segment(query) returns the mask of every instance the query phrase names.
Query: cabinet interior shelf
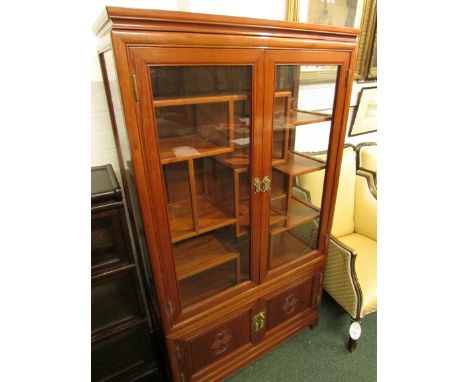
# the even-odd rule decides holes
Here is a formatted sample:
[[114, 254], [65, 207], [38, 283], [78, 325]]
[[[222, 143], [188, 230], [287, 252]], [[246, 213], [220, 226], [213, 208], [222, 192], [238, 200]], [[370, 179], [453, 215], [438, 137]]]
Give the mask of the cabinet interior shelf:
[[286, 160], [285, 160], [278, 164], [274, 165], [275, 169], [284, 173], [290, 176], [297, 176], [308, 173], [324, 169], [326, 168], [326, 163], [306, 156], [295, 152], [289, 152]]
[[[229, 167], [239, 173], [247, 172], [250, 164], [250, 160], [248, 156], [238, 156], [228, 153], [228, 154], [216, 156], [215, 159], [221, 163]], [[275, 166], [286, 162], [284, 159], [272, 158], [272, 165]]]
[[272, 216], [270, 213], [270, 224], [272, 226], [282, 220], [277, 218], [280, 216], [284, 218], [282, 219], [287, 221], [287, 224], [283, 227], [275, 227], [270, 230], [272, 235], [278, 234], [306, 223], [314, 220], [320, 217], [320, 211], [311, 206], [292, 197], [290, 203], [290, 209], [288, 215], [279, 215], [276, 213]]
[[240, 254], [228, 248], [223, 244], [212, 234], [207, 234], [186, 241], [174, 246], [173, 252], [177, 271], [177, 279], [180, 281], [199, 273], [213, 268], [228, 262], [234, 261], [236, 268], [236, 282], [240, 281]]
[[167, 98], [163, 98], [153, 101], [154, 107], [158, 107], [177, 106], [198, 104], [213, 103], [225, 102], [236, 101], [242, 101], [247, 100], [247, 94], [218, 94], [214, 95], [193, 96], [187, 97]]
[[185, 136], [162, 139], [159, 140], [159, 144], [161, 163], [164, 164], [174, 163], [184, 161], [189, 159], [198, 158], [232, 152], [233, 148], [229, 146], [220, 146], [203, 137], [195, 135]]
[[299, 110], [291, 110], [290, 114], [290, 118], [289, 123], [294, 126], [304, 125], [321, 122], [328, 121], [332, 119], [332, 115], [326, 115], [316, 112], [311, 112]]
[[295, 260], [303, 257], [311, 253], [316, 252], [318, 257], [318, 251], [312, 250], [308, 244], [304, 242], [289, 231], [285, 231], [278, 235], [271, 236], [272, 240], [270, 242], [270, 250], [269, 267], [272, 269]]
[[204, 196], [199, 196], [196, 201], [197, 207], [198, 230], [194, 230], [192, 211], [189, 204], [191, 202], [168, 204], [169, 216], [169, 221], [171, 232], [172, 242], [176, 243], [189, 238], [235, 223], [236, 219], [227, 215], [217, 207]]

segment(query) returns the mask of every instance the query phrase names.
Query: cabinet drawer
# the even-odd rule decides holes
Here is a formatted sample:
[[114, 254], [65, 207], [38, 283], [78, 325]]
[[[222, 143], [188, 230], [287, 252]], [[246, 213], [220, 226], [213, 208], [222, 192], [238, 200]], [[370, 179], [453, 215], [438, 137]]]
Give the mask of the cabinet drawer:
[[128, 255], [131, 250], [127, 243], [128, 243], [127, 231], [125, 225], [125, 220], [123, 215], [123, 209], [119, 208], [95, 213], [92, 214], [91, 225], [91, 265], [93, 273], [100, 270], [114, 267], [124, 265], [129, 263], [129, 259]]
[[92, 281], [91, 302], [91, 324], [92, 332], [129, 320], [143, 317], [144, 313], [140, 300], [138, 280], [136, 270], [133, 266], [132, 268], [123, 270], [116, 273], [111, 276], [96, 278]]
[[314, 287], [314, 277], [307, 280], [275, 295], [266, 298], [267, 316], [267, 331], [274, 328], [305, 310], [311, 307], [311, 299]]
[[203, 334], [189, 341], [189, 345], [193, 366], [192, 371], [195, 373], [210, 364], [226, 356], [235, 350], [250, 342], [250, 316], [249, 312], [244, 312], [243, 314], [222, 324]]
[[99, 341], [92, 346], [92, 356], [91, 360], [92, 370], [92, 381], [113, 381], [123, 379], [128, 373], [132, 374], [137, 369], [144, 369], [150, 366], [153, 360], [149, 336], [146, 326], [146, 321]]
[[253, 347], [255, 342], [258, 341], [257, 335], [251, 332], [251, 320], [256, 310], [252, 307], [247, 308], [249, 309], [228, 316], [223, 319], [221, 318], [214, 320], [212, 325], [206, 325], [184, 336], [174, 340], [175, 351], [179, 366], [180, 373], [184, 375], [180, 380], [210, 380], [210, 375], [221, 368], [241, 351]]

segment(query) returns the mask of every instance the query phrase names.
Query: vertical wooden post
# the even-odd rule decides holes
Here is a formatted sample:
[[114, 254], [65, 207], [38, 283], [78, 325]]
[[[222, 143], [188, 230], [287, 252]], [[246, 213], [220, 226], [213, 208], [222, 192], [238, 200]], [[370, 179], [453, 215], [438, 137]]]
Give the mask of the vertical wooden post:
[[241, 232], [240, 221], [240, 212], [239, 208], [240, 200], [239, 179], [239, 173], [235, 168], [233, 172], [234, 188], [234, 193], [233, 197], [234, 201], [234, 208], [236, 220], [236, 237], [239, 237]]
[[286, 209], [286, 214], [287, 218], [286, 220], [286, 224], [288, 224], [289, 220], [291, 204], [292, 192], [292, 185], [293, 177], [290, 175], [288, 175], [288, 184], [287, 195], [286, 204], [287, 202]]
[[234, 102], [232, 98], [231, 98], [228, 103], [229, 109], [229, 147], [234, 150]]
[[288, 158], [289, 146], [289, 132], [290, 128], [289, 126], [291, 114], [291, 95], [288, 95], [285, 100], [286, 104], [286, 110], [285, 125], [284, 138], [283, 155], [283, 159], [287, 160]]
[[188, 159], [189, 178], [190, 192], [192, 212], [192, 217], [194, 229], [195, 232], [198, 232], [199, 228], [198, 217], [198, 212], [197, 197], [195, 177], [194, 163], [192, 158]]

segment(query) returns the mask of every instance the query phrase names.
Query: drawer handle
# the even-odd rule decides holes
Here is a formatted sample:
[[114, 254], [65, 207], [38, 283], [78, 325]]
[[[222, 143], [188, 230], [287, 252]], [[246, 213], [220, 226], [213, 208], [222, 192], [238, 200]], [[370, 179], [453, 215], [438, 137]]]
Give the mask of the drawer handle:
[[266, 315], [266, 313], [265, 312], [261, 312], [253, 317], [252, 320], [252, 328], [254, 332], [257, 332], [261, 330], [265, 327]]

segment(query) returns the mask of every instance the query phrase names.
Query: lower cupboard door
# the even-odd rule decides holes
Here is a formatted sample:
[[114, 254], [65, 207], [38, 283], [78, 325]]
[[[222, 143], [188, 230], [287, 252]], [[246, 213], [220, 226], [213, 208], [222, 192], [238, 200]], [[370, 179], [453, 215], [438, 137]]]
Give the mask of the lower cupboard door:
[[258, 327], [257, 331], [252, 330], [252, 320], [256, 313], [256, 309], [250, 307], [242, 312], [230, 315], [222, 319], [216, 320], [184, 336], [180, 337], [174, 342], [176, 355], [178, 360], [179, 372], [175, 375], [175, 379], [181, 381], [200, 380], [211, 380], [215, 378], [220, 368], [226, 367], [226, 364], [233, 360], [241, 354], [254, 346], [259, 340], [261, 335], [264, 331], [264, 327]]
[[266, 329], [267, 333], [283, 324], [287, 325], [286, 322], [295, 318], [299, 320], [302, 318], [306, 321], [310, 320], [310, 315], [314, 313], [320, 302], [319, 298], [321, 291], [321, 272], [310, 278], [298, 282], [286, 289], [282, 288], [281, 291], [277, 291], [264, 297], [266, 304]]

